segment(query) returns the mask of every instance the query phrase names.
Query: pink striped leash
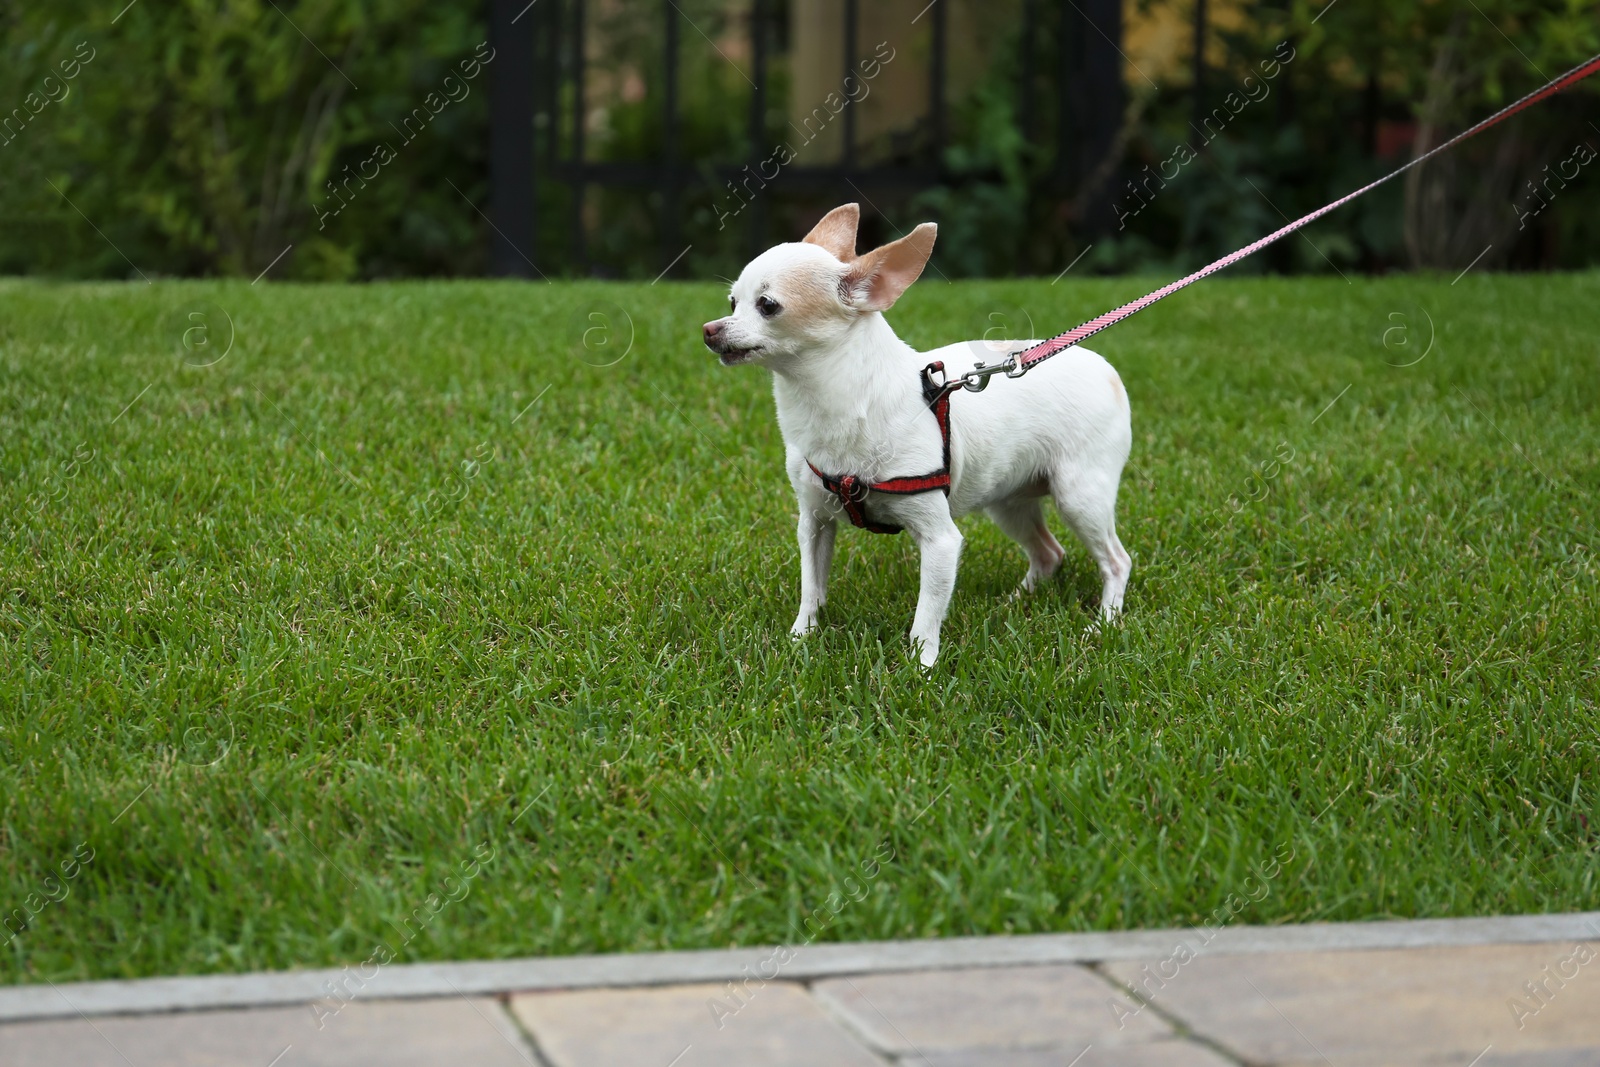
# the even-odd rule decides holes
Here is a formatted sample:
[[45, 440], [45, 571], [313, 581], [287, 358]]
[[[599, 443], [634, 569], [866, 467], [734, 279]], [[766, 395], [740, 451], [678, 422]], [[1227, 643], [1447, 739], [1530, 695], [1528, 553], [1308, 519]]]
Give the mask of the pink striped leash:
[[1176, 292], [1242, 259], [1292, 233], [1373, 189], [1536, 103], [1565, 89], [1600, 70], [1599, 54], [1390, 173], [1334, 201], [1179, 280], [1080, 325], [1069, 331], [1008, 357], [1004, 362], [991, 366], [981, 363], [945, 388], [961, 387], [976, 392], [986, 387], [991, 376], [1004, 372], [1009, 377], [1020, 377], [1038, 363], [1085, 340]]

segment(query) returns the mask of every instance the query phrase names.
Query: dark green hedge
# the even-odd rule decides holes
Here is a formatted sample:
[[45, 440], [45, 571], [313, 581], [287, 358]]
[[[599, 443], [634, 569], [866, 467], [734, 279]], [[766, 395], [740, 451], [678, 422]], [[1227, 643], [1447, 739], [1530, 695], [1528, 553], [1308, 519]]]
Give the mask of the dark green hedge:
[[[477, 5], [432, 4], [416, 0], [138, 2], [118, 15], [119, 3], [56, 1], [5, 6], [0, 101], [8, 113], [0, 128], [0, 270], [99, 276], [257, 274], [292, 243], [273, 276], [324, 278], [479, 273], [483, 267], [482, 221], [464, 198], [479, 202], [485, 195], [487, 81], [484, 20]], [[374, 159], [386, 147], [392, 159], [380, 167]]]

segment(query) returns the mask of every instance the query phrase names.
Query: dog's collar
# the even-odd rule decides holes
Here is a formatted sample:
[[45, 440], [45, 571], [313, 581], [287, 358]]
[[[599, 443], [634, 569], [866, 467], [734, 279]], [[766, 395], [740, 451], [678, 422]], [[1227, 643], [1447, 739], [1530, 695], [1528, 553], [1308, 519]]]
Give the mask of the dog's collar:
[[853, 525], [877, 533], [892, 534], [900, 532], [904, 527], [874, 522], [865, 516], [865, 501], [869, 492], [909, 495], [938, 490], [948, 495], [950, 491], [950, 395], [962, 386], [959, 379], [953, 383], [944, 381], [944, 364], [936, 360], [924, 368], [920, 375], [924, 400], [936, 418], [942, 439], [943, 465], [937, 470], [924, 475], [899, 477], [877, 482], [866, 482], [854, 475], [832, 476], [824, 473], [808, 460], [807, 465], [821, 481], [824, 488], [838, 499]]

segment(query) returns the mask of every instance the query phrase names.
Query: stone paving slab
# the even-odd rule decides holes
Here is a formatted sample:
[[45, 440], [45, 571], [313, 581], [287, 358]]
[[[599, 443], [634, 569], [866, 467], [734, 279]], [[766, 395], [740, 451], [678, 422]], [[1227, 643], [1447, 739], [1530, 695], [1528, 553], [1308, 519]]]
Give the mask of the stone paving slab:
[[439, 1000], [345, 1004], [336, 1014], [315, 1015], [309, 1006], [17, 1023], [0, 1026], [0, 1067], [365, 1067], [527, 1067], [534, 1062], [524, 1040], [500, 1002], [487, 998], [454, 997]]
[[[738, 980], [749, 970], [765, 974], [775, 952], [774, 947], [389, 965], [354, 994], [365, 999], [445, 996], [561, 988], [634, 987], [660, 984]], [[815, 945], [793, 948], [780, 976], [792, 980], [892, 971], [1145, 959], [1169, 950], [1175, 937], [1196, 935], [1191, 929], [951, 938]], [[348, 968], [237, 974], [0, 987], [0, 1021], [234, 1007], [302, 1004], [319, 998], [328, 982], [349, 985]], [[1207, 952], [1216, 954], [1554, 941], [1593, 936], [1600, 927], [1600, 912], [1495, 917], [1231, 927], [1207, 930]]]
[[[835, 1064], [907, 1067], [1394, 1067], [1600, 1067], [1600, 914], [1492, 919], [974, 939], [764, 949], [389, 967], [357, 984], [360, 998], [330, 1015], [321, 980], [340, 971], [0, 988], [0, 1067], [307, 1067], [382, 1064], [386, 1067], [559, 1067]], [[511, 998], [468, 997], [457, 980]], [[244, 1010], [216, 1009], [217, 998], [234, 1003], [259, 1004]], [[708, 973], [733, 980], [708, 983], [695, 977]]]
[[738, 986], [701, 984], [651, 989], [532, 993], [512, 997], [511, 1010], [534, 1037], [543, 1056], [555, 1067], [796, 1067], [881, 1067], [882, 1063], [825, 1014], [803, 988], [794, 983], [775, 981]]
[[914, 1057], [898, 1061], [901, 1067], [1234, 1067], [1234, 1062], [1201, 1045], [1185, 1041], [1170, 1040], [1129, 1046], [1106, 1046], [1092, 1045], [1084, 1049], [999, 1050], [987, 1049], [936, 1055], [930, 1058]]
[[1151, 1006], [1236, 1052], [1245, 1061], [1282, 1067], [1468, 1067], [1595, 1065], [1600, 1064], [1600, 937], [1587, 942], [1224, 956], [1203, 953], [1182, 963], [1172, 954], [1142, 962], [1111, 962], [1103, 970], [1150, 1000]]
[[1120, 1045], [1171, 1037], [1172, 1029], [1153, 1012], [1134, 1014], [1138, 1005], [1084, 966], [1070, 965], [979, 969], [955, 969], [831, 979], [815, 984], [813, 994], [878, 1050], [895, 1056], [928, 1056], [964, 1050], [1022, 1048], [1045, 1046], [1077, 1054], [1090, 1045]]

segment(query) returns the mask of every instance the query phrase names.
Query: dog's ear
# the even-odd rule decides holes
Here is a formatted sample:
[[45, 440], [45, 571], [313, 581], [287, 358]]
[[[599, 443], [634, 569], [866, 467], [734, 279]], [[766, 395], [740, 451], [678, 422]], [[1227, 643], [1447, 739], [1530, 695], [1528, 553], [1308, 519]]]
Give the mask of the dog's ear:
[[822, 218], [802, 242], [817, 245], [835, 255], [841, 262], [850, 263], [855, 259], [855, 251], [860, 214], [859, 205], [854, 202], [835, 208]]
[[921, 274], [931, 255], [937, 231], [935, 223], [922, 223], [906, 236], [863, 255], [851, 265], [842, 282], [842, 294], [848, 304], [865, 310], [886, 311]]

